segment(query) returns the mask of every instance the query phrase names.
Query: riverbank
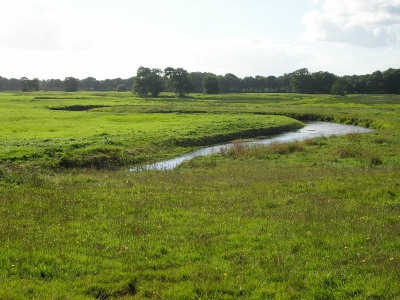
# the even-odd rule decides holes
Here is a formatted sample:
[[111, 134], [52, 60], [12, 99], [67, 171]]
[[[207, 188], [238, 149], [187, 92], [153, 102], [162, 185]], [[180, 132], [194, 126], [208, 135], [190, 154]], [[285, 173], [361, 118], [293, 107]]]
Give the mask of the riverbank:
[[306, 122], [306, 126], [295, 131], [288, 132], [272, 135], [267, 138], [259, 138], [253, 141], [237, 140], [230, 143], [202, 148], [168, 160], [147, 165], [131, 168], [130, 171], [135, 172], [147, 170], [157, 170], [162, 171], [171, 170], [178, 166], [184, 162], [200, 156], [204, 156], [221, 153], [227, 153], [233, 148], [241, 148], [268, 145], [274, 143], [299, 141], [319, 137], [326, 137], [334, 135], [344, 135], [353, 133], [355, 134], [373, 132], [372, 129], [351, 125], [322, 122]]

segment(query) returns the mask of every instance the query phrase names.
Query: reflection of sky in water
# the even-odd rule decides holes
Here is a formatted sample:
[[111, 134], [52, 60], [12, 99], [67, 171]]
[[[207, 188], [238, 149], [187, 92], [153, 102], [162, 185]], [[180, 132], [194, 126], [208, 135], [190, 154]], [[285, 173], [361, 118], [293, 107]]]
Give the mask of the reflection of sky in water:
[[[343, 135], [350, 133], [364, 133], [371, 132], [374, 130], [357, 126], [324, 122], [311, 122], [301, 129], [295, 132], [289, 132], [263, 139], [258, 139], [254, 141], [242, 143], [245, 145], [267, 145], [273, 142], [287, 142], [322, 136]], [[183, 162], [199, 156], [204, 156], [220, 152], [220, 149], [229, 146], [230, 143], [221, 145], [213, 146], [197, 150], [169, 160], [160, 162], [153, 164], [129, 169], [133, 172], [145, 170], [171, 170]]]

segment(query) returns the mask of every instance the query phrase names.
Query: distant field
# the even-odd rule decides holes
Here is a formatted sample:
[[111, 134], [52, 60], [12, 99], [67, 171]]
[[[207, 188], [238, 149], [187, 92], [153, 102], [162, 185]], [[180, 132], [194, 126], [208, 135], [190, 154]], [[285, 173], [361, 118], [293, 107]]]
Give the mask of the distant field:
[[[0, 295], [0, 299], [398, 299], [400, 292], [400, 95], [350, 95], [342, 98], [325, 95], [273, 94], [192, 95], [183, 99], [164, 93], [157, 99], [139, 99], [128, 93], [0, 93]], [[318, 138], [283, 144], [246, 148], [237, 143], [220, 153], [192, 160], [171, 171], [127, 172], [130, 166], [174, 156], [204, 145], [250, 136], [297, 128], [302, 124], [293, 118], [301, 120], [324, 120], [366, 126], [376, 129], [373, 133]]]

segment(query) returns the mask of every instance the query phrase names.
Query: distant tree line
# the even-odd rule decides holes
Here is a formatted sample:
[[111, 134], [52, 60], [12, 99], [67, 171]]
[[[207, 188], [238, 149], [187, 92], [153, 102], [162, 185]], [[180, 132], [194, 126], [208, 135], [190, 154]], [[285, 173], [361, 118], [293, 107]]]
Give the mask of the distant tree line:
[[133, 84], [133, 78], [125, 79], [118, 78], [114, 79], [97, 80], [96, 78], [90, 77], [80, 80], [73, 77], [68, 77], [63, 80], [57, 79], [40, 80], [36, 78], [31, 80], [25, 77], [20, 79], [12, 78], [8, 79], [0, 76], [0, 91], [22, 91], [24, 92], [41, 90], [46, 91], [75, 91], [73, 89], [85, 91], [115, 91], [119, 85], [123, 85], [129, 87], [129, 91]]
[[[391, 68], [383, 72], [377, 71], [371, 74], [346, 76], [340, 77], [332, 73], [322, 71], [311, 73], [307, 68], [303, 68], [290, 73], [286, 73], [279, 77], [271, 76], [264, 77], [259, 75], [254, 77], [250, 76], [240, 78], [230, 72], [223, 76], [205, 72], [194, 72], [188, 73], [184, 70], [179, 68], [174, 70], [187, 80], [185, 92], [204, 93], [208, 94], [227, 93], [281, 93], [289, 92], [313, 94], [328, 94], [343, 95], [351, 93], [388, 94], [400, 94], [400, 69], [395, 69]], [[177, 85], [171, 84], [171, 79], [170, 72], [173, 68], [166, 68], [164, 72], [159, 69], [152, 69], [140, 67], [134, 80], [133, 91], [139, 95], [144, 97], [148, 96], [157, 97], [161, 91], [174, 91], [181, 96], [184, 95], [176, 90]], [[140, 87], [144, 87], [144, 82], [146, 82], [148, 92], [144, 93], [140, 93]], [[153, 75], [145, 78], [142, 72], [145, 70]], [[157, 88], [151, 91], [152, 86]]]
[[63, 80], [58, 79], [40, 80], [36, 78], [30, 79], [23, 77], [19, 79], [12, 78], [8, 79], [0, 76], [0, 91], [22, 91], [26, 92], [42, 90], [47, 91], [67, 91], [71, 92], [79, 90], [88, 91], [125, 91], [130, 90], [142, 97], [156, 97], [163, 91], [175, 92], [178, 96], [183, 96], [189, 93], [208, 93], [212, 94], [221, 93], [267, 93], [290, 92], [316, 94], [338, 94], [342, 95], [350, 93], [389, 94], [400, 94], [400, 69], [391, 68], [385, 71], [376, 71], [371, 74], [346, 76], [339, 77], [332, 73], [322, 71], [311, 73], [306, 67], [290, 73], [286, 73], [278, 77], [272, 76], [265, 77], [260, 75], [240, 78], [231, 73], [221, 75], [205, 72], [188, 72], [184, 69], [168, 67], [163, 70], [140, 67], [137, 71], [136, 76], [126, 79], [122, 78], [98, 80], [92, 76], [81, 80], [73, 77], [68, 77]]

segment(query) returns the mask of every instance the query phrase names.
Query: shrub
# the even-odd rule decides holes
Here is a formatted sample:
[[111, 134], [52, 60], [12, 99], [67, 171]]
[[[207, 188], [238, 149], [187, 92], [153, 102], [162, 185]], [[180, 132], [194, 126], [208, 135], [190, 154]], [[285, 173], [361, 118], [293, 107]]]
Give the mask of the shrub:
[[126, 92], [127, 90], [126, 86], [124, 85], [126, 84], [119, 84], [116, 89], [117, 92]]

